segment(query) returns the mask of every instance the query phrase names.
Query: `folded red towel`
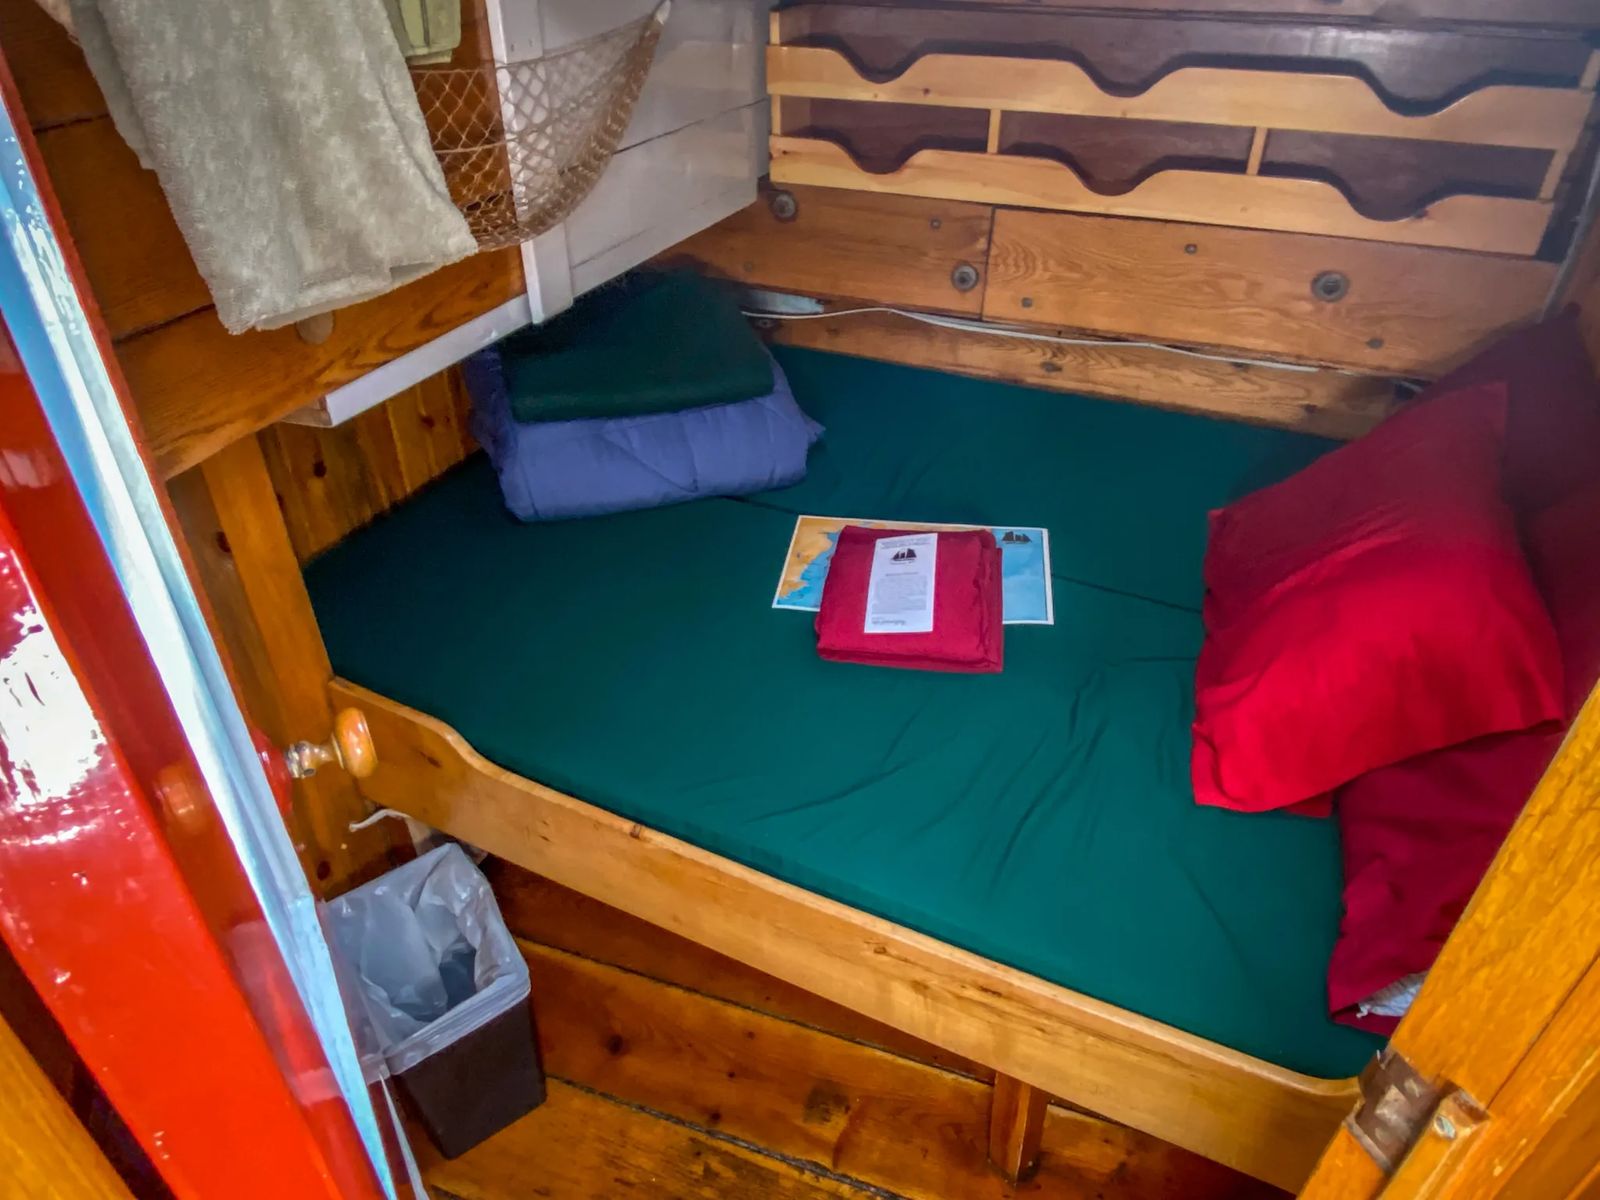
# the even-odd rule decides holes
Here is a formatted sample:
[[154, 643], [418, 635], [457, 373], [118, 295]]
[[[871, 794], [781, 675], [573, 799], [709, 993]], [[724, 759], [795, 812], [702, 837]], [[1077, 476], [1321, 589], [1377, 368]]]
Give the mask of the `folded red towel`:
[[940, 671], [993, 673], [1002, 670], [1003, 652], [1001, 553], [989, 530], [933, 532], [845, 526], [837, 536], [816, 624], [819, 656], [834, 661]]

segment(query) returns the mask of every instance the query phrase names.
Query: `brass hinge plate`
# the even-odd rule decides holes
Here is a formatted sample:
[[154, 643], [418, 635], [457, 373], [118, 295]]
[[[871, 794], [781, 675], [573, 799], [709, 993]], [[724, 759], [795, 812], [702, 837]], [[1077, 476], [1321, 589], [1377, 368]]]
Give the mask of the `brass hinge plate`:
[[1428, 1081], [1398, 1052], [1387, 1046], [1360, 1075], [1361, 1105], [1344, 1120], [1346, 1127], [1358, 1143], [1386, 1173], [1392, 1173], [1424, 1131], [1445, 1090]]

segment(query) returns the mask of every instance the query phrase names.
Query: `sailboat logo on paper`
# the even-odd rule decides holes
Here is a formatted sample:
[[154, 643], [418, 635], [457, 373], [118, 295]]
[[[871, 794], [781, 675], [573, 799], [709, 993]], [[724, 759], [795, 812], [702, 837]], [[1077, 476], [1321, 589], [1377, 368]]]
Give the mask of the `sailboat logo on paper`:
[[915, 561], [917, 557], [916, 551], [910, 547], [897, 551], [892, 557], [892, 561], [897, 562], [902, 562]]

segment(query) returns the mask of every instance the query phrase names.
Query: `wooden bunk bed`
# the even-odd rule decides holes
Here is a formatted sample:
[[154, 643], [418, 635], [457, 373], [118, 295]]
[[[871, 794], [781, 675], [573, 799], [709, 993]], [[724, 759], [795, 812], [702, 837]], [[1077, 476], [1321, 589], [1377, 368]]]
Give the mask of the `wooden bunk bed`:
[[[518, 265], [498, 251], [359, 309], [327, 345], [309, 347], [291, 332], [227, 340], [188, 278], [168, 288], [168, 259], [187, 264], [157, 197], [145, 215], [159, 235], [131, 264], [91, 196], [98, 162], [138, 179], [71, 54], [28, 3], [7, 3], [0, 29], [153, 452], [173, 497], [249, 708], [279, 742], [325, 733], [338, 706], [364, 711], [382, 767], [360, 785], [321, 775], [301, 798], [308, 873], [332, 891], [382, 862], [384, 834], [345, 832], [371, 806], [389, 807], [785, 980], [997, 1070], [1016, 1113], [1029, 1110], [1033, 1091], [1062, 1098], [1308, 1196], [1576, 1195], [1590, 1168], [1577, 1148], [1600, 1127], [1600, 1070], [1589, 1051], [1600, 1032], [1600, 829], [1591, 812], [1600, 777], [1600, 698], [1591, 698], [1390, 1046], [1425, 1084], [1424, 1120], [1397, 1120], [1387, 1175], [1342, 1124], [1364, 1097], [1356, 1079], [1303, 1075], [1137, 1015], [817, 895], [493, 765], [438, 719], [333, 676], [299, 564], [468, 454], [458, 385], [441, 376], [358, 426], [322, 433], [267, 425], [322, 392], [521, 289]], [[839, 308], [855, 301], [1269, 356], [1319, 367], [1304, 374], [1177, 359], [1148, 344], [1023, 349], [1000, 335], [908, 326], [892, 313], [784, 327], [781, 340], [1338, 436], [1356, 436], [1392, 408], [1391, 374], [1436, 375], [1496, 331], [1530, 319], [1553, 286], [1574, 297], [1600, 286], [1600, 239], [1591, 238], [1566, 276], [1555, 265], [1573, 239], [1595, 70], [1578, 31], [1600, 23], [1581, 3], [1503, 6], [1484, 0], [1467, 19], [1528, 23], [1569, 58], [1527, 103], [1549, 120], [1511, 146], [1545, 153], [1533, 179], [1488, 181], [1488, 221], [1441, 205], [1438, 234], [1372, 237], [1372, 217], [1322, 222], [1323, 203], [1286, 203], [1294, 219], [1238, 220], [1189, 193], [1159, 210], [1106, 205], [1084, 193], [975, 186], [967, 168], [907, 173], [893, 186], [817, 147], [795, 147], [799, 102], [905, 103], [824, 55], [778, 54], [775, 184], [794, 186], [683, 245], [677, 255], [751, 284], [813, 294]], [[1016, 97], [966, 88], [983, 63], [929, 62], [957, 103], [982, 115], [981, 145], [929, 153], [983, 157], [998, 153]], [[1228, 120], [1249, 128], [1240, 186], [1256, 187], [1270, 146], [1260, 111], [1229, 108]], [[1302, 19], [1320, 4], [1215, 4], [1200, 9]], [[894, 9], [845, 16], [883, 33]], [[1330, 270], [1345, 280], [1337, 298], [1313, 285]], [[1423, 4], [1406, 9], [1420, 23], [1452, 17]], [[896, 75], [899, 89], [935, 86], [909, 71]], [[1116, 8], [1190, 10], [1197, 5], [1120, 3]], [[1213, 290], [1198, 304], [1184, 289], [1199, 279]], [[1369, 3], [1347, 14], [1358, 22], [1384, 9]], [[1160, 122], [1174, 114], [1156, 109], [1126, 119]], [[1075, 96], [1081, 79], [1046, 82]], [[27, 72], [20, 47], [43, 47]], [[992, 22], [1024, 18], [982, 6]], [[798, 27], [778, 18], [780, 44]]]

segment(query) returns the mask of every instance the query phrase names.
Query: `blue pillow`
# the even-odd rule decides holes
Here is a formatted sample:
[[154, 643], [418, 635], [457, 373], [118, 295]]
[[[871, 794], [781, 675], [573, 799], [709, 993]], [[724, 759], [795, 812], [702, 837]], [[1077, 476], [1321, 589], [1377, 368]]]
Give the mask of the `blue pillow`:
[[463, 373], [473, 403], [472, 432], [491, 458], [508, 510], [524, 521], [567, 519], [661, 506], [705, 497], [748, 494], [795, 484], [805, 477], [808, 448], [824, 431], [799, 408], [778, 363], [772, 362], [774, 391], [765, 396], [707, 407], [632, 417], [528, 423], [514, 421], [500, 351], [492, 346], [464, 360]]

